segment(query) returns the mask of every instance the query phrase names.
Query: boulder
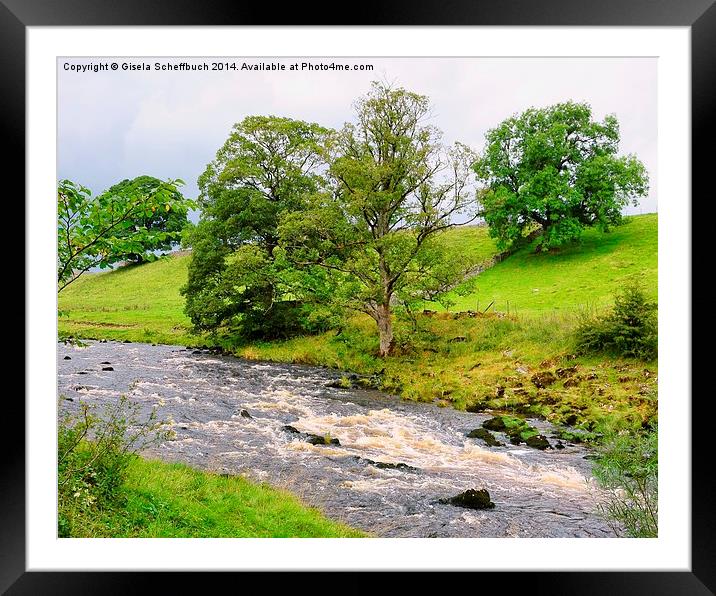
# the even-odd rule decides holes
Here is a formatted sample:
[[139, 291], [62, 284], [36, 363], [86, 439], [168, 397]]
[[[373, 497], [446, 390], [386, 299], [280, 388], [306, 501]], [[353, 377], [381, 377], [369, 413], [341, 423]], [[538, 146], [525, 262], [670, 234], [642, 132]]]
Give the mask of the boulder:
[[325, 436], [308, 433], [306, 441], [313, 445], [336, 445], [340, 446], [340, 441], [336, 438], [330, 438], [329, 436]]
[[448, 504], [460, 507], [472, 509], [491, 509], [495, 507], [495, 503], [491, 501], [489, 493], [486, 489], [469, 489], [449, 499], [442, 499], [440, 503]]
[[503, 446], [503, 444], [499, 441], [487, 430], [483, 428], [478, 428], [469, 432], [467, 435], [468, 438], [475, 438], [483, 440], [488, 446]]
[[506, 431], [506, 426], [503, 417], [499, 416], [487, 420], [482, 423], [482, 427], [488, 430], [502, 432]]
[[552, 447], [547, 439], [547, 438], [539, 434], [528, 437], [526, 440], [527, 445], [537, 449], [544, 450]]

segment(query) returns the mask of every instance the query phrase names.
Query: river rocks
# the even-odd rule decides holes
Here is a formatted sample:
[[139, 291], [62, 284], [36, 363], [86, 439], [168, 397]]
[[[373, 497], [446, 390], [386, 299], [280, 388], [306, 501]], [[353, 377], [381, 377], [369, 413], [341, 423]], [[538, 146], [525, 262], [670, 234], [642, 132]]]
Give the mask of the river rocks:
[[340, 441], [336, 438], [332, 438], [328, 435], [319, 435], [311, 433], [304, 433], [290, 425], [284, 425], [281, 429], [291, 434], [295, 434], [303, 436], [307, 442], [313, 445], [336, 445], [340, 446]]
[[[552, 448], [547, 439], [542, 435], [533, 427], [528, 424], [524, 419], [504, 415], [494, 417], [485, 421], [482, 425], [483, 429], [497, 432], [501, 432], [507, 435], [511, 444], [516, 445], [524, 443], [531, 447], [538, 449], [543, 449]], [[477, 433], [478, 429], [472, 432]]]
[[307, 433], [306, 443], [307, 442], [313, 445], [336, 445], [340, 446], [340, 441], [336, 438], [332, 438], [326, 434], [326, 436], [309, 433]]
[[469, 432], [467, 435], [468, 438], [475, 438], [483, 440], [488, 446], [503, 446], [503, 443], [499, 442], [489, 431], [483, 428], [478, 428]]
[[477, 413], [482, 412], [488, 409], [488, 405], [485, 401], [480, 403], [476, 403], [466, 406], [465, 411], [472, 413]]
[[547, 438], [540, 434], [531, 436], [526, 439], [526, 444], [531, 447], [542, 450], [552, 448]]
[[64, 360], [71, 360], [71, 357], [70, 356], [66, 356], [65, 355]]
[[328, 382], [325, 386], [333, 388], [352, 389], [371, 389], [378, 390], [383, 388], [383, 380], [382, 375], [383, 371], [369, 375], [359, 375], [355, 373], [351, 373], [336, 380]]
[[401, 462], [394, 463], [386, 462], [381, 462], [371, 462], [371, 464], [380, 469], [393, 469], [409, 471], [416, 471], [417, 468]]
[[538, 388], [544, 388], [556, 382], [556, 378], [555, 375], [548, 371], [540, 372], [534, 374], [531, 378], [532, 383]]
[[101, 371], [114, 371], [114, 368], [111, 366], [105, 366], [107, 367], [102, 367]]
[[491, 509], [495, 507], [495, 503], [491, 501], [489, 493], [486, 489], [469, 489], [449, 499], [442, 499], [438, 502], [445, 504], [449, 504], [455, 506], [472, 509]]

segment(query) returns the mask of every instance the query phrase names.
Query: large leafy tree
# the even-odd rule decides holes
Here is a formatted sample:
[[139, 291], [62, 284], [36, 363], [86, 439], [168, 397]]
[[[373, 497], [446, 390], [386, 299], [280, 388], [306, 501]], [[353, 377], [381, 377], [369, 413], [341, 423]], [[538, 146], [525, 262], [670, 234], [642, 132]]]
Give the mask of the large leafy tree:
[[279, 245], [278, 224], [284, 213], [300, 211], [305, 207], [307, 197], [320, 190], [325, 181], [322, 175], [324, 145], [328, 130], [316, 124], [275, 116], [250, 116], [235, 125], [226, 141], [199, 179], [201, 218], [189, 241], [193, 248], [187, 284], [182, 290], [186, 297], [186, 311], [197, 330], [210, 331], [224, 328], [251, 336], [281, 336], [293, 333], [308, 325], [304, 300], [309, 296], [305, 286], [313, 284], [317, 295], [323, 286], [318, 279], [308, 280], [310, 272], [297, 272], [289, 263]]
[[583, 103], [566, 102], [540, 109], [533, 108], [506, 120], [486, 134], [486, 148], [474, 165], [474, 170], [485, 188], [481, 198], [483, 213], [491, 234], [503, 249], [519, 245], [530, 232], [541, 233], [540, 249], [556, 247], [579, 238], [584, 228], [594, 226], [605, 229], [620, 222], [622, 209], [630, 203], [638, 205], [638, 198], [647, 195], [648, 177], [644, 166], [634, 155], [618, 156], [619, 126], [615, 115], [607, 115], [602, 122], [593, 120], [590, 105]]
[[[187, 209], [168, 209], [164, 208], [141, 214], [133, 220], [132, 224], [122, 231], [122, 235], [126, 237], [133, 237], [142, 244], [143, 250], [128, 256], [128, 259], [137, 262], [141, 262], [153, 259], [157, 251], [169, 250], [175, 245], [183, 230], [188, 225]], [[126, 194], [134, 196], [149, 192], [161, 184], [159, 179], [146, 175], [131, 179], [126, 179], [109, 188], [106, 192], [111, 195], [119, 195]], [[181, 200], [181, 195], [177, 189], [172, 197], [176, 200]], [[149, 233], [143, 234], [144, 229]]]
[[307, 210], [287, 214], [281, 225], [282, 241], [291, 259], [304, 266], [318, 266], [331, 272], [338, 281], [333, 298], [348, 306], [366, 313], [375, 320], [379, 333], [379, 353], [384, 356], [392, 352], [394, 341], [391, 313], [396, 302], [450, 287], [460, 276], [459, 263], [445, 264], [435, 242], [439, 233], [455, 225], [454, 216], [469, 210], [474, 200], [469, 181], [474, 156], [466, 146], [458, 144], [451, 148], [441, 145], [439, 131], [428, 124], [430, 105], [426, 96], [374, 82], [369, 93], [357, 101], [355, 122], [347, 124], [334, 138], [331, 145], [329, 176], [333, 183], [331, 190], [314, 194]]
[[193, 203], [183, 197], [177, 188], [184, 183], [180, 180], [161, 181], [155, 178], [143, 177], [141, 184], [128, 184], [93, 197], [89, 189], [69, 180], [63, 180], [58, 183], [57, 283], [59, 292], [91, 268], [107, 268], [114, 264], [136, 258], [138, 254], [150, 259], [154, 258], [153, 250], [179, 240], [180, 233], [149, 225], [161, 213], [168, 214], [176, 211], [177, 218], [186, 220], [186, 215]]

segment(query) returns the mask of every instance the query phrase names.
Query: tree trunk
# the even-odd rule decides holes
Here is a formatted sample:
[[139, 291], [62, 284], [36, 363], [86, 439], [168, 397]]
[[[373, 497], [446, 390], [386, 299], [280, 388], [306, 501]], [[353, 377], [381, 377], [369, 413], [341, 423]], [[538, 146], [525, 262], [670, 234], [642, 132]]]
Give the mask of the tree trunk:
[[380, 343], [379, 354], [382, 358], [388, 355], [392, 352], [394, 346], [393, 337], [393, 332], [390, 305], [388, 304], [377, 305], [375, 318], [379, 329]]

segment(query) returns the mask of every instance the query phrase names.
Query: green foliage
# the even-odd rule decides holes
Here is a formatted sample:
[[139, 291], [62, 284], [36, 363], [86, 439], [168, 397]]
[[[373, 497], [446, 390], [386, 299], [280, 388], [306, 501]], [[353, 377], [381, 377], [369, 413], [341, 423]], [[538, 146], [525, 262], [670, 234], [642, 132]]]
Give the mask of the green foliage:
[[306, 207], [306, 197], [320, 189], [324, 183], [319, 172], [328, 130], [315, 124], [275, 117], [252, 116], [235, 125], [227, 141], [199, 179], [202, 214], [199, 224], [185, 236], [185, 243], [193, 246], [187, 284], [181, 290], [186, 297], [186, 312], [198, 332], [223, 330], [249, 337], [287, 337], [297, 333], [325, 328], [326, 322], [307, 302], [327, 295], [326, 276], [309, 269], [297, 270], [278, 246], [278, 224], [285, 213], [299, 212]]
[[647, 360], [655, 359], [658, 354], [658, 327], [657, 304], [647, 299], [643, 289], [638, 283], [631, 283], [616, 294], [613, 309], [604, 315], [586, 316], [576, 331], [578, 350], [584, 353], [602, 352]]
[[620, 222], [622, 208], [631, 203], [638, 204], [638, 197], [647, 195], [648, 177], [645, 167], [633, 156], [618, 156], [619, 126], [615, 115], [609, 115], [601, 122], [593, 121], [589, 104], [568, 102], [541, 109], [531, 108], [519, 115], [508, 118], [486, 134], [486, 149], [473, 166], [478, 178], [486, 185], [481, 197], [484, 217], [501, 249], [520, 245], [529, 233], [541, 230], [540, 249], [545, 250], [562, 246], [579, 238], [584, 228], [594, 226], [605, 230]]
[[[128, 255], [127, 259], [139, 263], [154, 260], [156, 251], [169, 250], [181, 239], [184, 227], [188, 224], [187, 211], [191, 203], [184, 201], [180, 193], [176, 190], [172, 195], [175, 202], [181, 208], [165, 209], [154, 209], [150, 215], [146, 213], [135, 218], [130, 226], [121, 230], [117, 235], [127, 238], [133, 238], [141, 243], [143, 251]], [[117, 196], [126, 195], [132, 196], [150, 194], [154, 188], [158, 188], [163, 183], [159, 179], [148, 176], [140, 176], [131, 180], [127, 179], [109, 188], [104, 194]]]
[[593, 472], [600, 483], [609, 493], [609, 499], [601, 505], [601, 509], [613, 523], [616, 532], [621, 533], [623, 528], [630, 537], [658, 537], [658, 428], [654, 426], [641, 432], [622, 431], [608, 436], [600, 450], [600, 457], [596, 460]]
[[124, 181], [96, 197], [91, 197], [91, 191], [85, 187], [68, 180], [60, 181], [58, 185], [57, 275], [58, 291], [62, 290], [90, 269], [97, 267], [104, 269], [118, 262], [140, 258], [150, 260], [156, 258], [152, 251], [167, 247], [180, 238], [180, 232], [175, 229], [186, 216], [193, 203], [182, 196], [176, 187], [184, 183], [180, 180], [161, 181], [145, 175], [132, 181]]
[[72, 536], [81, 531], [81, 526], [99, 510], [115, 505], [123, 500], [122, 487], [127, 469], [136, 451], [158, 441], [170, 438], [174, 432], [169, 425], [158, 421], [155, 409], [145, 421], [140, 420], [137, 406], [121, 396], [119, 400], [98, 417], [86, 403], [80, 403], [80, 411], [76, 414], [66, 413], [60, 417], [58, 428], [58, 532], [61, 537]]

